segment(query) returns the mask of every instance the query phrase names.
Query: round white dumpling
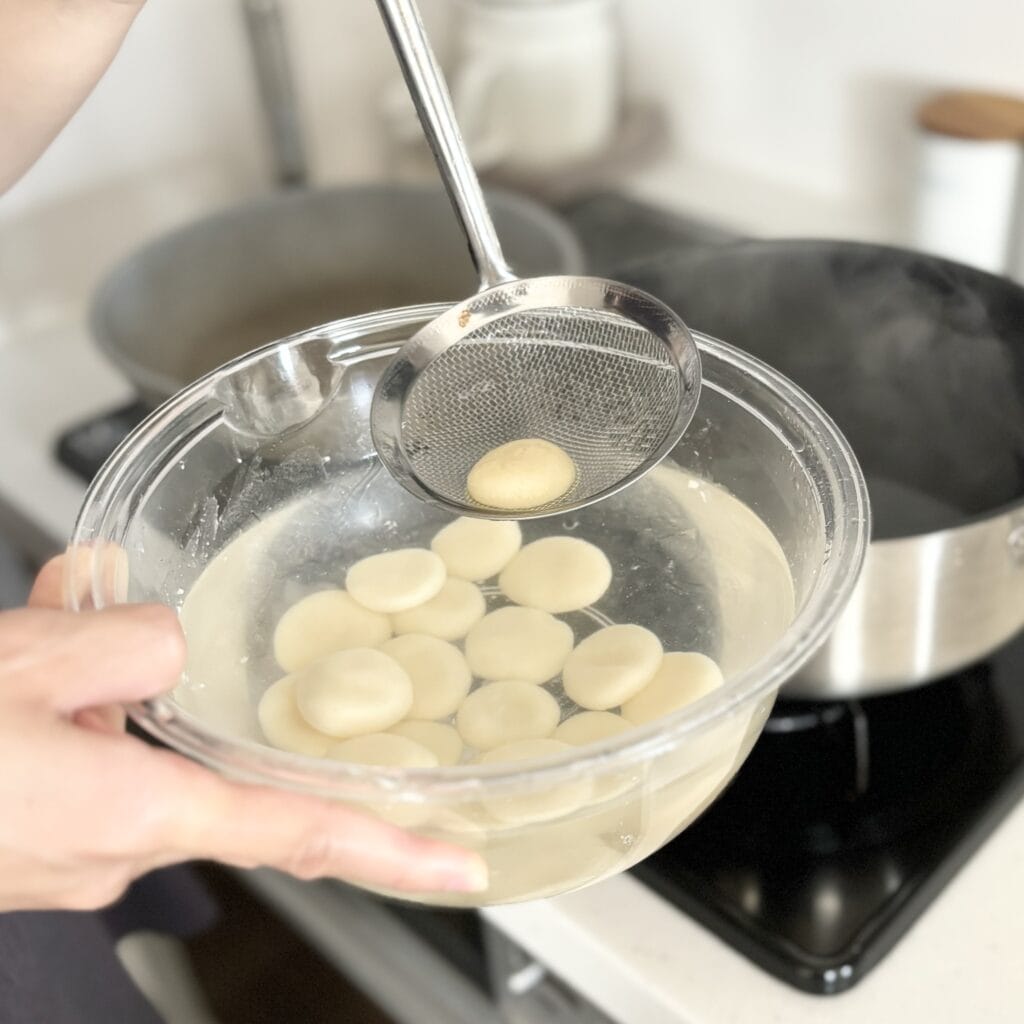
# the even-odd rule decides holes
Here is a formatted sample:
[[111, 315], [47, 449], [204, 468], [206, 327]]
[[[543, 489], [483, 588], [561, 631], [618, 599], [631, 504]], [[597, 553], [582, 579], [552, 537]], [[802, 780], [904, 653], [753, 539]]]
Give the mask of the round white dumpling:
[[447, 578], [443, 560], [435, 552], [418, 548], [405, 548], [370, 556], [359, 561], [350, 568], [346, 577], [346, 587], [351, 596], [364, 607], [379, 613], [401, 612], [425, 603], [438, 594]]
[[571, 651], [574, 639], [572, 628], [546, 612], [531, 608], [505, 607], [486, 615], [467, 635], [465, 647], [467, 660], [474, 674], [485, 679], [513, 678], [535, 683], [543, 683], [558, 675]]
[[605, 594], [612, 580], [612, 567], [604, 552], [591, 543], [574, 537], [552, 536], [535, 541], [522, 548], [508, 564], [499, 577], [499, 587], [512, 602], [554, 613], [563, 613], [581, 609], [594, 604]]
[[564, 495], [574, 484], [576, 477], [575, 464], [566, 451], [552, 442], [537, 437], [510, 441], [493, 449], [480, 458], [468, 473], [467, 490], [470, 497], [481, 505], [497, 509], [522, 510], [540, 507]]
[[557, 726], [560, 716], [560, 708], [557, 701], [548, 691], [532, 683], [518, 680], [501, 680], [484, 685], [466, 698], [459, 709], [456, 720], [457, 729], [466, 743], [479, 750], [487, 750], [520, 740], [543, 738], [551, 735]]
[[474, 582], [480, 582], [498, 574], [521, 547], [521, 530], [518, 522], [464, 518], [457, 519], [440, 530], [431, 541], [431, 549], [442, 558], [450, 575]]
[[608, 711], [582, 711], [567, 719], [558, 726], [553, 735], [554, 739], [576, 746], [582, 746], [602, 740], [629, 730], [633, 726], [619, 715]]
[[454, 713], [471, 688], [472, 676], [465, 658], [457, 647], [435, 637], [422, 634], [409, 634], [392, 638], [381, 646], [380, 651], [394, 659], [406, 672], [412, 683], [412, 702], [407, 713], [411, 717], [425, 719], [439, 719]]
[[665, 654], [655, 675], [642, 690], [622, 705], [622, 715], [634, 724], [644, 724], [680, 709], [712, 692], [724, 683], [723, 675], [716, 662], [701, 653], [692, 652]]
[[354, 648], [326, 656], [295, 675], [296, 703], [303, 718], [315, 728], [334, 737], [348, 737], [385, 730], [408, 715], [413, 699], [413, 685], [409, 676], [397, 661], [376, 649]]
[[414, 768], [431, 768], [438, 766], [438, 760], [434, 753], [423, 745], [409, 738], [391, 733], [375, 733], [355, 737], [332, 744], [327, 752], [330, 759], [371, 766]]
[[274, 654], [279, 665], [287, 672], [294, 672], [330, 653], [354, 647], [375, 647], [393, 634], [389, 617], [363, 607], [343, 590], [326, 590], [309, 595], [292, 606], [283, 614], [276, 627], [273, 640]]
[[581, 707], [593, 710], [605, 710], [621, 705], [641, 691], [657, 672], [663, 656], [662, 646], [656, 635], [641, 626], [624, 624], [602, 628], [584, 640], [569, 655], [563, 669], [564, 692]]
[[329, 747], [336, 739], [319, 731], [308, 724], [298, 711], [295, 694], [295, 681], [293, 676], [286, 676], [272, 684], [265, 692], [258, 703], [257, 715], [261, 730], [269, 744], [282, 750], [314, 757], [323, 757]]
[[[509, 824], [523, 824], [561, 817], [572, 813], [590, 800], [593, 794], [593, 784], [589, 778], [577, 777], [523, 795], [487, 798], [484, 802], [487, 809], [495, 818]], [[479, 758], [480, 763], [495, 764], [515, 763], [554, 756], [573, 749], [571, 745], [552, 739], [533, 739], [508, 743], [487, 752]]]
[[431, 751], [437, 759], [439, 765], [446, 766], [457, 764], [461, 759], [464, 748], [463, 740], [456, 729], [448, 724], [432, 721], [410, 719], [399, 723], [390, 729], [390, 733], [410, 739]]
[[[619, 715], [608, 711], [582, 711], [562, 722], [554, 732], [551, 738], [576, 746], [584, 746], [630, 731], [634, 726]], [[641, 785], [645, 770], [634, 762], [628, 762], [622, 769], [600, 769], [592, 775], [595, 799], [609, 800]]]
[[474, 583], [458, 578], [448, 578], [436, 596], [412, 609], [392, 614], [392, 624], [396, 634], [418, 633], [431, 635], [447, 641], [462, 639], [486, 613], [486, 601], [481, 591]]

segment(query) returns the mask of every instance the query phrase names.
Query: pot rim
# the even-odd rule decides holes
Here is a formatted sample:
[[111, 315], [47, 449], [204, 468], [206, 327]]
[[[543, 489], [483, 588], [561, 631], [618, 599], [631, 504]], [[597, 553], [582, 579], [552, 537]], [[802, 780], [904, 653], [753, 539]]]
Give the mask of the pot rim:
[[[94, 292], [87, 315], [89, 331], [99, 350], [128, 377], [146, 399], [156, 405], [182, 388], [182, 381], [150, 365], [132, 348], [121, 343], [110, 328], [111, 312], [125, 287], [125, 280], [155, 254], [188, 244], [191, 240], [275, 209], [307, 204], [349, 201], [356, 203], [373, 196], [443, 197], [441, 186], [427, 182], [391, 183], [374, 181], [360, 184], [286, 190], [263, 195], [224, 207], [165, 232], [135, 248], [108, 270]], [[488, 201], [511, 211], [517, 219], [531, 223], [557, 250], [560, 274], [580, 275], [586, 267], [586, 258], [576, 234], [562, 217], [533, 199], [502, 187], [488, 186], [485, 191]]]

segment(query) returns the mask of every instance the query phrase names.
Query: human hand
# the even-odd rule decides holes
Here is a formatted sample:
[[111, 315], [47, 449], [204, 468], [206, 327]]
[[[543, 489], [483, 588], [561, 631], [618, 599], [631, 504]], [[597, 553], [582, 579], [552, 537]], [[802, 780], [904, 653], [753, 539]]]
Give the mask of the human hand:
[[0, 5], [0, 140], [0, 194], [13, 184], [36, 159], [85, 99], [113, 58], [131, 24], [144, 5], [144, 0], [1, 0]]
[[393, 890], [475, 891], [485, 886], [485, 866], [474, 853], [407, 833], [328, 800], [232, 782], [176, 754], [150, 747], [123, 732], [123, 716], [110, 705], [149, 698], [174, 686], [184, 663], [184, 641], [174, 613], [158, 605], [125, 605], [76, 614], [59, 610], [61, 563], [58, 559], [41, 572], [27, 608], [0, 613], [0, 909], [93, 909], [115, 900], [133, 878], [157, 867], [193, 858], [213, 859], [241, 867], [272, 866], [304, 878], [333, 875]]

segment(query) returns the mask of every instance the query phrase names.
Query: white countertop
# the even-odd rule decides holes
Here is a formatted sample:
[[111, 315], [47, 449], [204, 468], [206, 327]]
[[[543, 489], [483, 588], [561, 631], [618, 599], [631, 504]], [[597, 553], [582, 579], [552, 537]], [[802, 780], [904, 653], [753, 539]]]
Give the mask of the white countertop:
[[56, 461], [53, 450], [60, 432], [104, 409], [111, 409], [130, 400], [133, 392], [125, 380], [104, 360], [81, 327], [53, 325], [33, 335], [0, 346], [0, 435], [9, 441], [0, 446], [0, 503], [42, 533], [55, 551], [64, 547], [85, 492], [83, 481]]
[[[628, 875], [557, 899], [487, 910], [488, 918], [615, 1018], [633, 1024], [715, 1024], [819, 1021], [882, 1022], [1015, 1022], [1024, 1018], [1024, 998], [1013, 981], [1024, 950], [1024, 803], [1011, 814], [895, 948], [856, 988], [834, 997], [806, 996], [772, 978]], [[84, 486], [52, 458], [54, 441], [63, 428], [130, 398], [130, 388], [93, 348], [80, 321], [81, 308], [69, 304], [69, 317], [43, 316], [34, 326], [22, 318], [17, 332], [0, 337], [0, 533], [10, 512], [36, 525], [55, 550], [64, 544], [84, 493]]]
[[1011, 980], [1019, 968], [1024, 947], [1024, 805], [1020, 803], [891, 952], [853, 990], [827, 997], [803, 994], [766, 973], [630, 876], [621, 876], [564, 897], [485, 911], [487, 918], [624, 1024], [799, 1024], [822, 1021], [854, 1024], [968, 1022], [972, 1024], [1009, 1024], [1024, 1018], [1024, 995]]

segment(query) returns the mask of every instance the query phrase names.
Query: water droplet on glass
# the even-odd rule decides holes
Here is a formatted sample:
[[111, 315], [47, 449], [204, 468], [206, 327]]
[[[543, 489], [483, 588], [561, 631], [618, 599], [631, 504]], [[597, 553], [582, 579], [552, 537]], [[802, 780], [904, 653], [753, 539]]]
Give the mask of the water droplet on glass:
[[1024, 563], [1024, 524], [1014, 528], [1008, 536], [1008, 543], [1015, 559], [1020, 563]]

